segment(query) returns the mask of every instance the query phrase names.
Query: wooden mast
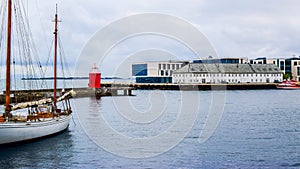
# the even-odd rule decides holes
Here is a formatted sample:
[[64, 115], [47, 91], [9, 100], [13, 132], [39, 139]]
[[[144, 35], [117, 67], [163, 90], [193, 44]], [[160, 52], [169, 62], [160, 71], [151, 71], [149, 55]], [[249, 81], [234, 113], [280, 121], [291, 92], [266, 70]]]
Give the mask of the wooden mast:
[[8, 117], [10, 110], [10, 105], [9, 107], [10, 101], [10, 70], [11, 52], [11, 29], [12, 11], [12, 0], [8, 0], [8, 12], [7, 29], [7, 45], [6, 62], [6, 97], [5, 112], [5, 116]]
[[53, 97], [54, 105], [54, 110], [56, 111], [57, 94], [57, 49], [58, 33], [58, 16], [57, 5], [56, 3], [56, 8], [55, 21], [54, 19], [55, 24], [55, 28], [54, 33], [55, 37], [54, 42], [54, 99]]

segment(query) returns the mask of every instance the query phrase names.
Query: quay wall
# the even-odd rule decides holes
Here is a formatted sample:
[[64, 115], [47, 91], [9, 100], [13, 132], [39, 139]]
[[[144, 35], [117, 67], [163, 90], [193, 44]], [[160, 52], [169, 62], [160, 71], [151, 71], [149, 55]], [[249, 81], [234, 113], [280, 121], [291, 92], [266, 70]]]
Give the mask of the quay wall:
[[[131, 90], [195, 90], [193, 91], [200, 90], [257, 90], [276, 89], [276, 83], [255, 83], [233, 84], [173, 84], [151, 83], [134, 83], [130, 84], [126, 83], [102, 83], [102, 89], [109, 89], [111, 93], [105, 93], [99, 96], [105, 96], [118, 95], [115, 91], [120, 90], [127, 91], [125, 95], [131, 95]], [[28, 90], [12, 91], [15, 97], [10, 100], [13, 102], [22, 102], [31, 100], [35, 100], [43, 98], [47, 95], [47, 97], [51, 97], [48, 92], [54, 91], [51, 89], [44, 89], [40, 90]], [[77, 93], [75, 97], [77, 98], [84, 97], [92, 97], [96, 95], [96, 90], [92, 89], [85, 87], [87, 88], [74, 88], [73, 90]], [[0, 104], [5, 104], [5, 91], [2, 92], [4, 93], [0, 95]], [[70, 88], [64, 90], [67, 91], [72, 89]], [[58, 91], [59, 92], [63, 91], [60, 88]]]
[[124, 84], [118, 83], [120, 84], [108, 83], [103, 83], [105, 84], [101, 84], [105, 87], [132, 87], [137, 90], [255, 90], [272, 89], [276, 89], [276, 83], [250, 83], [230, 84], [173, 84], [153, 83], [142, 83]]

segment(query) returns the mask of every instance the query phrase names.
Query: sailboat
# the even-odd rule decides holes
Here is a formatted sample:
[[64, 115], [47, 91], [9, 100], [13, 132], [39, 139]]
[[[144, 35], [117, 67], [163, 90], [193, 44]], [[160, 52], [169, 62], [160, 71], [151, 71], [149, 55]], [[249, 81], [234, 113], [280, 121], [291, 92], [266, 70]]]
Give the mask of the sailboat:
[[[0, 145], [34, 140], [59, 133], [67, 129], [69, 125], [70, 120], [72, 116], [72, 112], [71, 105], [69, 99], [75, 96], [75, 92], [72, 90], [68, 92], [64, 92], [59, 98], [57, 95], [57, 84], [56, 80], [57, 76], [57, 70], [56, 66], [58, 35], [58, 17], [57, 6], [56, 9], [55, 19], [54, 42], [54, 88], [53, 97], [41, 99], [35, 101], [31, 101], [13, 104], [12, 105], [10, 97], [11, 88], [10, 81], [11, 77], [10, 72], [11, 74], [10, 66], [11, 68], [11, 52], [12, 22], [11, 24], [12, 16], [12, 0], [7, 0], [7, 4], [8, 8], [7, 12], [8, 16], [7, 31], [7, 36], [6, 67], [6, 97], [5, 109], [0, 119]], [[20, 116], [14, 112], [18, 112], [22, 111], [25, 112], [25, 116]], [[59, 101], [63, 108], [59, 108], [57, 104]]]

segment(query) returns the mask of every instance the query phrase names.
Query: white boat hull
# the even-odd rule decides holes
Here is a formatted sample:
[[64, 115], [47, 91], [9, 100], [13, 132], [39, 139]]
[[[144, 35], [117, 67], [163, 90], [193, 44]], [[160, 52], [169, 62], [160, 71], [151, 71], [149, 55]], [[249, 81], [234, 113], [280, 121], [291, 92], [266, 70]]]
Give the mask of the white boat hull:
[[0, 144], [7, 144], [25, 141], [31, 140], [51, 135], [61, 132], [68, 128], [70, 120], [72, 115], [67, 115], [69, 116], [61, 116], [57, 118], [54, 119], [37, 122], [30, 122], [16, 123], [12, 122], [4, 123], [0, 123]]

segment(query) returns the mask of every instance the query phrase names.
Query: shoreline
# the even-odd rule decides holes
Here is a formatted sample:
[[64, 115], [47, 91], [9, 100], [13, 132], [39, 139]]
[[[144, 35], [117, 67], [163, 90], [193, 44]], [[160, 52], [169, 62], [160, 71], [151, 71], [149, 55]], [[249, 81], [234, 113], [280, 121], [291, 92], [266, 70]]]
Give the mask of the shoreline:
[[[106, 96], [132, 96], [131, 90], [172, 90], [177, 91], [181, 90], [186, 91], [197, 91], [220, 90], [264, 90], [277, 89], [277, 83], [257, 83], [225, 84], [176, 84], [154, 83], [115, 83], [107, 82], [101, 84], [102, 89], [109, 89], [111, 93], [103, 93], [97, 96], [97, 90], [86, 87], [70, 88], [66, 88], [65, 91], [73, 89], [77, 93], [74, 98], [91, 97], [95, 97], [95, 96], [99, 97]], [[38, 90], [26, 90], [10, 91], [16, 97], [12, 97], [12, 102], [22, 102], [34, 100], [41, 98], [53, 91], [53, 89], [42, 89]], [[5, 90], [0, 96], [0, 104], [5, 104]], [[121, 90], [125, 91], [123, 94], [118, 94], [118, 91], [122, 91]], [[57, 89], [61, 94], [62, 89]]]
[[135, 83], [131, 84], [111, 83], [103, 83], [102, 86], [109, 87], [132, 87], [136, 90], [258, 90], [273, 89], [277, 89], [277, 83], [249, 83], [229, 84], [177, 84], [157, 83]]

